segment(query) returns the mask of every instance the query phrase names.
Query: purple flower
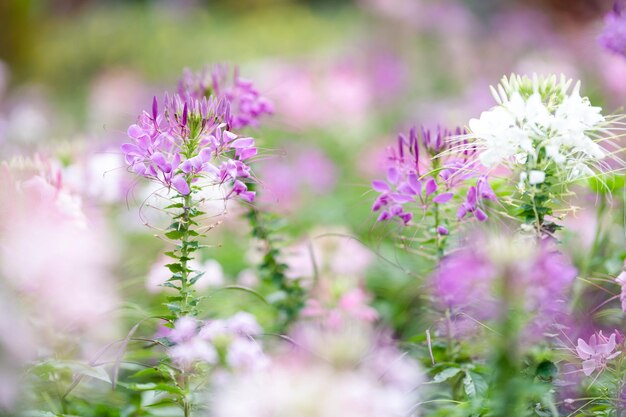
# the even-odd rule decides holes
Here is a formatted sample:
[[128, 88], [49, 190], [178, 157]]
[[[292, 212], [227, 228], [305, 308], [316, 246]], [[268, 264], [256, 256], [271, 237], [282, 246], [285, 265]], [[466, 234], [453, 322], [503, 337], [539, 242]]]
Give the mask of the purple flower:
[[626, 56], [626, 14], [624, 14], [624, 5], [621, 1], [617, 1], [614, 5], [613, 10], [605, 16], [603, 32], [602, 30], [598, 40], [601, 45], [608, 50], [616, 54]]
[[266, 365], [268, 360], [264, 354], [260, 343], [254, 340], [253, 336], [258, 335], [263, 331], [252, 314], [240, 312], [226, 320], [213, 320], [202, 323], [191, 317], [182, 317], [175, 322], [174, 328], [163, 334], [174, 344], [168, 348], [168, 354], [175, 364], [185, 369], [191, 369], [196, 362], [204, 362], [215, 365], [225, 359], [226, 365], [231, 368], [246, 369], [257, 369]]
[[464, 218], [469, 213], [473, 214], [478, 221], [483, 222], [489, 219], [487, 215], [479, 206], [481, 200], [486, 200], [497, 201], [497, 197], [491, 188], [486, 177], [487, 176], [481, 176], [477, 181], [476, 187], [472, 186], [468, 189], [465, 202], [462, 203], [457, 212], [457, 219], [460, 220]]
[[469, 315], [473, 320], [484, 321], [497, 318], [500, 313], [500, 281], [505, 273], [509, 280], [509, 290], [514, 292], [519, 308], [532, 315], [527, 327], [529, 333], [540, 335], [567, 313], [567, 297], [577, 272], [566, 256], [558, 252], [547, 242], [533, 248], [531, 243], [510, 242], [503, 239], [488, 239], [480, 236], [472, 240], [472, 244], [444, 258], [432, 279], [433, 291], [437, 305], [443, 309], [450, 309], [453, 316], [463, 322]]
[[[406, 225], [413, 218], [413, 214], [405, 210], [404, 205], [413, 203], [423, 210], [431, 204], [448, 204], [457, 194], [454, 189], [475, 175], [472, 169], [474, 164], [470, 147], [454, 153], [450, 151], [451, 136], [460, 137], [465, 133], [458, 127], [454, 132], [439, 127], [435, 132], [422, 128], [420, 139], [415, 128], [410, 129], [408, 137], [400, 133], [397, 140], [397, 146], [388, 148], [387, 180], [374, 180], [371, 187], [379, 194], [372, 207], [373, 212], [380, 211], [378, 222], [398, 218]], [[481, 198], [496, 199], [485, 178], [481, 180]], [[485, 220], [486, 216], [480, 209], [471, 207], [477, 218]], [[420, 147], [427, 151], [420, 153]], [[459, 149], [466, 148], [462, 145]]]
[[208, 97], [195, 98], [188, 94], [170, 96], [166, 94], [161, 108], [155, 96], [150, 113], [144, 111], [139, 117], [137, 123], [130, 126], [127, 132], [131, 142], [121, 145], [127, 163], [133, 172], [172, 188], [182, 195], [187, 195], [192, 192], [191, 184], [200, 176], [209, 177], [219, 184], [232, 183], [234, 187], [228, 196], [236, 195], [248, 201], [254, 200], [254, 193], [248, 191], [242, 180], [250, 180], [250, 170], [244, 161], [255, 155], [257, 151], [253, 138], [248, 137], [240, 138], [234, 133], [228, 130], [226, 121], [229, 117], [229, 103], [223, 98]]
[[225, 100], [230, 103], [230, 109], [225, 121], [231, 129], [241, 129], [249, 126], [258, 127], [260, 118], [265, 115], [270, 115], [274, 111], [272, 103], [260, 94], [251, 81], [241, 78], [236, 67], [233, 72], [232, 80], [230, 79], [228, 66], [218, 65], [211, 69], [207, 67], [196, 74], [188, 69], [184, 70], [182, 78], [179, 83], [178, 90], [179, 94], [184, 95], [188, 94], [197, 99], [212, 96]]
[[592, 335], [588, 343], [579, 338], [577, 342], [576, 352], [582, 361], [582, 368], [585, 375], [589, 376], [597, 369], [603, 370], [607, 365], [608, 361], [618, 356], [622, 351], [615, 351], [616, 347], [616, 338], [617, 332], [612, 333], [608, 339], [601, 331]]

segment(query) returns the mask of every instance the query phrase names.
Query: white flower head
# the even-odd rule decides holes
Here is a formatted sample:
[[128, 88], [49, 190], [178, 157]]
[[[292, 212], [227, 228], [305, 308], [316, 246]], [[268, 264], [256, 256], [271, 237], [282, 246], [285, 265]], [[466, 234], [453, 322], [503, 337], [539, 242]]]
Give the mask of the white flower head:
[[528, 178], [529, 184], [534, 185], [540, 184], [544, 182], [546, 177], [546, 175], [544, 171], [535, 170], [531, 170], [528, 176]]
[[529, 172], [528, 184], [540, 184], [544, 182], [547, 168], [552, 166], [557, 174], [564, 171], [566, 179], [573, 179], [591, 171], [589, 166], [593, 166], [608, 154], [598, 142], [607, 132], [607, 121], [601, 112], [602, 108], [592, 106], [588, 98], [580, 96], [580, 85], [579, 81], [571, 90], [572, 81], [562, 76], [558, 79], [555, 75], [548, 77], [512, 75], [504, 78], [496, 88], [492, 87], [492, 92], [498, 104], [481, 114], [480, 118], [470, 120], [469, 125], [471, 135], [475, 138], [480, 162], [488, 168], [502, 163], [511, 166], [524, 166]]

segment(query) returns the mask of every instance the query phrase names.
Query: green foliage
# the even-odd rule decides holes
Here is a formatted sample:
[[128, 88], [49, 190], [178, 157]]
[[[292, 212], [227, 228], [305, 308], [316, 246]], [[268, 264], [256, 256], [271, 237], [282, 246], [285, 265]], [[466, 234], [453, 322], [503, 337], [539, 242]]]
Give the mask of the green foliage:
[[283, 226], [282, 222], [270, 214], [262, 212], [256, 208], [251, 207], [246, 215], [252, 228], [252, 236], [262, 242], [264, 252], [262, 261], [258, 268], [261, 279], [273, 289], [265, 298], [277, 309], [278, 313], [276, 324], [276, 330], [282, 332], [294, 321], [298, 318], [300, 310], [304, 307], [305, 291], [301, 286], [299, 280], [286, 277], [287, 265], [280, 260], [281, 252], [281, 238], [278, 232]]

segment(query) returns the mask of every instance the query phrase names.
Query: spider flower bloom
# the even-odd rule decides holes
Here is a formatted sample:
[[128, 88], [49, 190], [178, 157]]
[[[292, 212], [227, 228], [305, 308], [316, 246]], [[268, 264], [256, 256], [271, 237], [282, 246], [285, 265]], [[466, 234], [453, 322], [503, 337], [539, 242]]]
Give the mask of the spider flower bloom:
[[576, 353], [582, 361], [582, 368], [585, 375], [589, 376], [597, 369], [601, 371], [605, 368], [610, 360], [618, 356], [622, 351], [616, 351], [617, 344], [616, 341], [617, 332], [612, 333], [608, 338], [600, 331], [590, 337], [589, 342], [585, 342], [582, 338], [577, 340]]
[[[61, 173], [42, 168], [38, 175], [20, 177], [25, 168], [15, 162], [11, 165], [0, 165], [0, 280], [4, 280], [19, 296], [42, 324], [59, 332], [92, 332], [114, 322], [110, 316], [118, 304], [110, 269], [115, 257], [111, 248], [113, 243], [97, 219], [96, 212], [85, 217], [79, 197], [71, 194], [64, 188]], [[26, 165], [33, 162], [22, 162]]]
[[531, 242], [511, 242], [494, 238], [490, 240], [479, 238], [474, 243], [444, 258], [432, 279], [433, 291], [438, 306], [443, 309], [449, 309], [453, 316], [461, 321], [466, 317], [479, 321], [494, 320], [500, 312], [502, 294], [498, 292], [504, 277], [510, 280], [510, 287], [519, 303], [517, 309], [525, 316], [529, 317], [529, 330], [546, 331], [557, 320], [567, 312], [567, 296], [576, 275], [576, 270], [564, 255], [556, 251], [548, 244], [544, 243], [534, 247]]
[[263, 416], [277, 415], [277, 409], [281, 416], [290, 417], [310, 416], [323, 417], [333, 417], [339, 415], [349, 417], [390, 417], [414, 414], [414, 389], [423, 381], [419, 365], [397, 350], [395, 346], [372, 343], [371, 332], [359, 331], [331, 331], [331, 334], [320, 333], [319, 329], [308, 327], [300, 330], [308, 336], [305, 340], [295, 335], [296, 347], [274, 358], [268, 367], [254, 372], [240, 374], [220, 387], [216, 393], [213, 412], [216, 417]]
[[624, 266], [621, 273], [615, 278], [616, 283], [620, 286], [620, 299], [622, 310], [626, 312], [626, 259], [624, 262]]
[[190, 369], [197, 363], [206, 363], [215, 365], [221, 362], [229, 368], [235, 370], [248, 370], [259, 369], [267, 365], [268, 359], [263, 352], [261, 344], [253, 338], [261, 333], [261, 328], [252, 314], [240, 312], [225, 320], [213, 320], [202, 322], [187, 316], [182, 317], [175, 322], [172, 329], [161, 328], [157, 336], [167, 338], [173, 345], [168, 348], [168, 354], [174, 363], [184, 369]]
[[274, 111], [272, 103], [260, 94], [251, 81], [240, 77], [238, 69], [234, 68], [232, 80], [229, 80], [228, 67], [219, 65], [212, 69], [206, 68], [197, 73], [185, 68], [182, 78], [179, 82], [178, 91], [180, 95], [190, 94], [194, 98], [199, 100], [205, 97], [214, 96], [225, 100], [230, 103], [230, 113], [225, 121], [231, 129], [241, 129], [249, 126], [256, 127], [260, 124], [259, 120], [263, 115], [271, 115]]
[[549, 171], [553, 175], [564, 174], [566, 180], [573, 180], [584, 175], [594, 174], [592, 168], [597, 167], [611, 152], [599, 144], [606, 145], [609, 122], [601, 113], [602, 108], [592, 106], [588, 98], [580, 95], [580, 82], [570, 89], [573, 81], [562, 76], [558, 81], [556, 76], [542, 77], [534, 75], [532, 79], [513, 74], [508, 78], [504, 77], [497, 88], [491, 88], [498, 105], [482, 113], [480, 118], [469, 120], [470, 136], [475, 137], [475, 145], [479, 151], [478, 158], [485, 167], [493, 167], [500, 164], [506, 164], [521, 171], [522, 182], [532, 186], [547, 180], [545, 176]]
[[250, 181], [250, 169], [245, 162], [257, 153], [253, 137], [240, 137], [228, 130], [226, 121], [230, 117], [229, 103], [223, 99], [218, 100], [213, 97], [197, 99], [189, 95], [176, 95], [169, 97], [166, 93], [161, 110], [155, 96], [151, 112], [144, 111], [139, 117], [137, 123], [130, 126], [127, 133], [132, 142], [121, 145], [128, 166], [137, 174], [158, 182], [168, 188], [172, 187], [182, 195], [189, 195], [193, 184], [200, 176], [210, 178], [217, 184], [231, 184], [231, 189], [226, 197], [239, 196], [250, 203], [254, 198], [254, 192], [248, 191], [245, 181]]
[[613, 53], [626, 56], [626, 14], [624, 8], [624, 3], [621, 1], [616, 1], [614, 5], [613, 10], [606, 15], [604, 21], [604, 27], [599, 37], [599, 42], [604, 48]]
[[[421, 142], [415, 129], [411, 129], [408, 138], [399, 134], [397, 147], [388, 147], [388, 157], [387, 180], [373, 180], [372, 187], [379, 194], [372, 207], [373, 212], [381, 211], [377, 221], [389, 220], [397, 216], [405, 226], [413, 219], [413, 212], [405, 209], [406, 204], [415, 204], [423, 209], [435, 204], [442, 205], [450, 202], [458, 193], [458, 189], [467, 180], [478, 175], [473, 160], [474, 151], [465, 143], [459, 148], [464, 148], [457, 152], [451, 149], [452, 137], [460, 137], [464, 133], [459, 127], [454, 131], [438, 128], [435, 132], [422, 128]], [[466, 200], [458, 210], [458, 220], [464, 218], [467, 213], [474, 213], [480, 221], [486, 220], [487, 216], [479, 207], [482, 200], [496, 200], [496, 196], [491, 189], [485, 176], [481, 176], [477, 184], [480, 189], [477, 193], [475, 187], [470, 187]], [[444, 228], [440, 234], [445, 235], [448, 231]]]

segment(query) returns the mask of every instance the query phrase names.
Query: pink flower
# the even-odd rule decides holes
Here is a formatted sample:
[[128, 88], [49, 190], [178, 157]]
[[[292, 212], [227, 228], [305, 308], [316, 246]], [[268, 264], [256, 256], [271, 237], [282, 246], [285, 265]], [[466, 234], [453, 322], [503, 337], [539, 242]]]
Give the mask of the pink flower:
[[167, 337], [176, 343], [181, 343], [189, 340], [197, 334], [197, 324], [196, 320], [190, 317], [182, 317], [176, 321], [174, 327], [171, 331]]
[[226, 360], [229, 365], [234, 369], [247, 370], [252, 370], [261, 369], [267, 366], [269, 362], [269, 360], [258, 343], [252, 339], [243, 338], [239, 338], [234, 340], [229, 347]]
[[174, 363], [185, 369], [189, 369], [196, 363], [203, 362], [215, 365], [220, 363], [233, 370], [246, 369], [259, 369], [267, 364], [267, 359], [264, 354], [260, 343], [251, 337], [259, 334], [263, 331], [252, 314], [240, 312], [230, 318], [223, 320], [212, 320], [202, 323], [191, 317], [183, 317], [176, 321], [173, 329], [169, 330], [159, 329], [156, 336], [167, 337], [174, 345], [168, 348], [168, 354]]
[[256, 319], [252, 314], [245, 312], [238, 312], [227, 321], [226, 325], [229, 330], [239, 335], [246, 336], [255, 336], [261, 333], [262, 330]]
[[354, 288], [343, 295], [339, 300], [338, 307], [349, 315], [359, 320], [366, 322], [373, 322], [378, 318], [378, 314], [376, 310], [367, 304], [369, 303], [371, 297], [362, 288]]
[[90, 331], [102, 328], [99, 324], [112, 322], [110, 314], [117, 305], [114, 280], [109, 270], [114, 257], [111, 248], [115, 246], [100, 223], [96, 212], [90, 213], [89, 219], [84, 214], [80, 197], [69, 193], [64, 187], [60, 172], [55, 172], [40, 161], [34, 160], [27, 163], [35, 165], [41, 164], [39, 175], [25, 175], [25, 180], [16, 178], [23, 174], [20, 169], [6, 169], [0, 176], [0, 275], [6, 278], [6, 283], [24, 299], [29, 301], [29, 309], [48, 326], [64, 331]]
[[624, 267], [622, 271], [616, 278], [616, 282], [620, 285], [621, 289], [620, 298], [622, 309], [622, 310], [626, 312], [626, 259], [624, 262]]
[[608, 339], [601, 331], [591, 336], [588, 343], [579, 338], [576, 351], [581, 360], [583, 361], [582, 368], [586, 376], [590, 375], [597, 369], [603, 370], [607, 365], [608, 361], [618, 356], [622, 352], [620, 351], [614, 352], [616, 345], [616, 332], [612, 333]]

